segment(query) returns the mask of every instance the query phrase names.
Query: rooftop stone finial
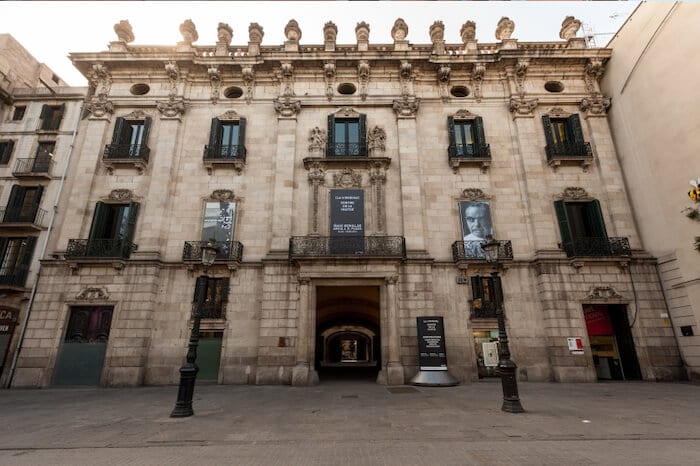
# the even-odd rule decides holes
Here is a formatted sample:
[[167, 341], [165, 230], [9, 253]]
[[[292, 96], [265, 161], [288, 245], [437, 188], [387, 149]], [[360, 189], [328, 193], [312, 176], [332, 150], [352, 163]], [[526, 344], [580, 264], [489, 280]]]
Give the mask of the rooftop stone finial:
[[441, 21], [435, 21], [429, 28], [430, 41], [434, 44], [438, 41], [444, 40], [444, 23]]
[[495, 35], [496, 39], [501, 40], [505, 40], [510, 39], [515, 27], [515, 23], [507, 17], [502, 17], [498, 22], [496, 31]]
[[217, 37], [219, 42], [226, 45], [230, 45], [233, 37], [233, 30], [227, 23], [223, 23], [219, 22], [217, 30]]
[[179, 30], [183, 38], [183, 43], [190, 45], [194, 42], [198, 40], [198, 34], [196, 30], [196, 26], [194, 24], [191, 19], [187, 19], [179, 26]]
[[122, 20], [114, 25], [114, 30], [118, 37], [118, 41], [122, 42], [127, 43], [133, 42], [135, 38], [133, 32], [132, 27], [128, 20]]
[[476, 36], [476, 25], [474, 21], [466, 21], [462, 26], [460, 30], [460, 35], [463, 43], [466, 44], [470, 40], [475, 40]]
[[336, 41], [337, 33], [337, 27], [332, 21], [328, 21], [330, 22], [325, 23], [323, 31], [324, 31], [324, 40], [330, 42], [334, 42]]
[[392, 28], [391, 33], [392, 38], [395, 42], [400, 41], [406, 40], [408, 33], [408, 26], [402, 18], [398, 18], [395, 22]]
[[358, 42], [363, 41], [368, 41], [369, 39], [370, 27], [366, 22], [362, 21], [362, 22], [357, 23], [355, 30], [356, 35], [356, 39]]
[[288, 42], [298, 43], [302, 36], [302, 33], [297, 22], [293, 18], [286, 24], [284, 32]]
[[262, 28], [258, 23], [252, 22], [249, 26], [249, 42], [254, 43], [261, 44], [264, 34], [263, 26]]
[[577, 33], [581, 26], [581, 22], [572, 16], [567, 16], [562, 23], [562, 26], [559, 35], [561, 39], [568, 40], [575, 37]]

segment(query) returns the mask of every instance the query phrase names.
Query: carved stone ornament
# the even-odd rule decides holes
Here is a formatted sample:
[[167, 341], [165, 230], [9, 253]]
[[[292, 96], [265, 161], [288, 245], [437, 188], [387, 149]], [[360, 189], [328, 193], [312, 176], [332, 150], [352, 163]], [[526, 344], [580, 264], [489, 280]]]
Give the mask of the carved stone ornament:
[[460, 30], [460, 35], [463, 43], [466, 44], [470, 40], [475, 40], [476, 36], [476, 25], [474, 21], [466, 21], [462, 26]]
[[400, 75], [402, 79], [408, 79], [411, 77], [412, 71], [412, 67], [411, 63], [407, 60], [403, 60], [401, 61], [400, 70]]
[[568, 118], [571, 114], [565, 111], [560, 107], [552, 107], [547, 114], [551, 117], [556, 118]]
[[392, 28], [391, 33], [392, 38], [395, 42], [400, 41], [406, 40], [408, 33], [408, 26], [402, 18], [398, 18], [395, 22]]
[[353, 108], [351, 107], [341, 107], [335, 114], [335, 116], [343, 118], [352, 118], [359, 117], [360, 114]]
[[242, 77], [246, 90], [245, 95], [245, 99], [247, 103], [251, 102], [253, 95], [254, 86], [255, 80], [255, 74], [252, 66], [242, 66]]
[[497, 24], [497, 28], [495, 34], [496, 39], [501, 40], [510, 39], [515, 27], [515, 23], [507, 17], [502, 17]]
[[435, 21], [429, 28], [429, 34], [431, 42], [434, 44], [438, 41], [444, 40], [444, 23], [441, 21]]
[[77, 300], [109, 300], [109, 295], [106, 289], [102, 288], [94, 287], [87, 287], [75, 296]]
[[212, 66], [207, 69], [210, 81], [211, 87], [211, 100], [215, 105], [218, 101], [220, 92], [221, 80], [221, 73], [217, 66]]
[[109, 119], [109, 117], [114, 111], [114, 106], [112, 101], [107, 100], [106, 96], [102, 95], [97, 96], [92, 98], [85, 106], [86, 111], [90, 113], [90, 119]]
[[600, 286], [598, 287], [591, 287], [591, 288], [588, 294], [585, 298], [585, 300], [621, 300], [626, 299], [616, 291], [613, 287], [607, 286]]
[[385, 130], [381, 127], [375, 125], [368, 133], [367, 137], [368, 143], [368, 149], [372, 155], [377, 155], [377, 153], [381, 153], [385, 152], [386, 148], [385, 149], [386, 134]]
[[174, 97], [177, 93], [177, 87], [180, 75], [179, 67], [176, 62], [169, 61], [171, 62], [165, 62], [164, 67], [170, 84], [170, 88], [169, 95]]
[[163, 119], [178, 119], [185, 113], [186, 109], [185, 103], [183, 98], [181, 97], [172, 96], [168, 101], [161, 101], [157, 102], [157, 109], [161, 114]]
[[325, 149], [327, 138], [326, 131], [318, 127], [314, 127], [310, 132], [309, 139], [309, 144], [308, 148], [310, 153], [322, 153]]
[[249, 42], [254, 43], [260, 44], [264, 36], [264, 32], [263, 28], [257, 23], [254, 22], [249, 24]]
[[287, 41], [295, 43], [298, 43], [302, 36], [302, 33], [296, 20], [291, 19], [285, 27], [284, 31]]
[[472, 71], [471, 78], [474, 90], [474, 95], [477, 101], [480, 101], [482, 97], [482, 91], [481, 93], [483, 77], [485, 76], [486, 66], [484, 63], [474, 63]]
[[484, 193], [481, 189], [477, 188], [467, 188], [462, 191], [461, 199], [471, 201], [488, 200], [490, 197]]
[[241, 117], [235, 110], [227, 110], [227, 111], [217, 116], [216, 118], [220, 120], [227, 121], [238, 121], [242, 118]]
[[352, 168], [346, 168], [333, 175], [334, 182], [334, 186], [337, 187], [347, 188], [354, 187], [361, 187], [362, 177], [360, 173], [356, 173]]
[[284, 118], [294, 118], [300, 112], [301, 108], [301, 104], [300, 100], [292, 100], [288, 95], [283, 97], [273, 99], [274, 107], [279, 117]]
[[144, 112], [145, 111], [138, 109], [140, 110], [135, 110], [128, 114], [123, 116], [124, 119], [129, 120], [142, 120], [149, 116], [149, 115]]
[[94, 95], [95, 95], [105, 101], [111, 89], [112, 79], [111, 73], [109, 71], [103, 64], [93, 64], [90, 69], [87, 76], [91, 87], [94, 89]]
[[134, 197], [133, 192], [129, 189], [115, 189], [110, 192], [109, 196], [109, 200], [116, 201], [131, 201]]
[[368, 91], [368, 85], [370, 77], [370, 66], [368, 60], [361, 60], [358, 64], [358, 78], [360, 86], [359, 87], [359, 93], [362, 100], [366, 100], [367, 95]]
[[122, 20], [114, 25], [114, 30], [118, 37], [118, 41], [122, 42], [127, 43], [133, 42], [135, 38], [132, 27], [128, 20]]
[[438, 68], [437, 77], [439, 83], [449, 84], [450, 81], [451, 69], [449, 65], [442, 65]]
[[519, 94], [521, 98], [524, 98], [524, 83], [526, 74], [529, 67], [529, 59], [520, 58], [516, 63], [514, 71], [515, 71], [516, 83]]
[[569, 200], [573, 201], [591, 199], [591, 198], [584, 188], [578, 187], [566, 187], [559, 197], [563, 200]]
[[191, 19], [187, 19], [179, 26], [179, 30], [183, 38], [183, 43], [189, 45], [198, 40], [198, 34], [195, 26]]
[[357, 24], [355, 29], [356, 39], [358, 43], [363, 42], [369, 42], [370, 27], [366, 22], [362, 21]]
[[283, 62], [280, 66], [280, 77], [281, 75], [283, 85], [282, 96], [287, 96], [289, 97], [294, 96], [294, 92], [293, 88], [294, 82], [294, 68], [291, 62]]
[[598, 58], [592, 58], [587, 61], [584, 77], [584, 80], [588, 93], [593, 96], [600, 93], [597, 87], [597, 84], [602, 77], [604, 72], [604, 68], [602, 60]]
[[581, 26], [581, 22], [572, 16], [567, 16], [562, 23], [562, 26], [559, 35], [560, 39], [568, 40], [575, 37], [577, 33]]
[[468, 120], [476, 118], [477, 115], [473, 114], [473, 113], [466, 109], [459, 109], [453, 116], [455, 120]]
[[582, 111], [587, 112], [589, 116], [604, 116], [611, 104], [611, 99], [600, 94], [587, 98], [583, 98], [579, 106]]
[[211, 200], [226, 202], [232, 201], [235, 199], [235, 195], [232, 190], [224, 189], [219, 189], [213, 191], [210, 197]]
[[334, 94], [334, 90], [333, 86], [336, 73], [336, 66], [335, 62], [330, 61], [325, 63], [323, 69], [324, 74], [324, 78], [326, 85], [326, 96], [329, 101], [331, 100]]
[[521, 98], [519, 99], [511, 98], [509, 102], [509, 111], [516, 116], [532, 116], [534, 110], [538, 104], [538, 99], [527, 99]]
[[404, 96], [404, 99], [397, 99], [393, 101], [393, 108], [398, 118], [415, 118], [415, 117], [420, 105], [420, 99], [414, 97]]
[[328, 21], [330, 22], [325, 23], [323, 30], [324, 36], [324, 42], [330, 42], [335, 43], [337, 36], [337, 27], [332, 21]]
[[324, 184], [325, 180], [325, 170], [321, 166], [319, 162], [315, 162], [309, 167], [308, 179], [311, 184]]
[[218, 41], [217, 43], [228, 46], [231, 42], [233, 37], [233, 30], [227, 23], [223, 23], [219, 22], [217, 29], [217, 37]]

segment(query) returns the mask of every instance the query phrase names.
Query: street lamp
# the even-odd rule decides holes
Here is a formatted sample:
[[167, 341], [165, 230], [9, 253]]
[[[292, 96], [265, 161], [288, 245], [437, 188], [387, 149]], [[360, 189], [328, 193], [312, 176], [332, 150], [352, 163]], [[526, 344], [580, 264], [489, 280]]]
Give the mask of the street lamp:
[[496, 314], [499, 328], [499, 362], [497, 368], [497, 374], [501, 377], [503, 396], [503, 401], [502, 410], [511, 413], [520, 413], [524, 411], [519, 399], [516, 375], [517, 366], [510, 358], [510, 353], [508, 343], [508, 339], [505, 326], [504, 313], [501, 300], [502, 294], [500, 283], [498, 279], [499, 255], [500, 250], [499, 242], [491, 237], [487, 237], [487, 240], [480, 244], [485, 254], [486, 261], [494, 266], [494, 270], [490, 273], [493, 279]]
[[208, 267], [214, 263], [218, 250], [213, 239], [206, 244], [201, 246], [201, 260], [203, 267], [203, 273], [197, 279], [196, 288], [197, 302], [193, 313], [194, 320], [188, 347], [188, 351], [186, 357], [186, 362], [180, 369], [180, 380], [177, 399], [175, 407], [171, 413], [170, 417], [188, 417], [194, 414], [192, 407], [193, 395], [196, 377], [199, 369], [196, 363], [197, 351], [200, 335], [201, 310], [204, 304], [206, 295], [208, 279]]

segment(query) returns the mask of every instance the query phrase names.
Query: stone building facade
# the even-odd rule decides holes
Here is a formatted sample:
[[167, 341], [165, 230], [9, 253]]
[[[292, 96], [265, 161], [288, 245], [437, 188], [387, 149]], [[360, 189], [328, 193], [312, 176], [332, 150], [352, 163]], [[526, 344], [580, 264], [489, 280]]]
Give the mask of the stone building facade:
[[53, 206], [61, 189], [61, 178], [71, 153], [71, 144], [78, 120], [86, 89], [68, 87], [50, 68], [39, 62], [9, 34], [0, 34], [0, 386], [6, 385], [16, 359], [16, 347], [20, 340], [35, 287], [41, 253], [51, 230]]
[[[282, 46], [262, 46], [263, 27], [250, 24], [248, 45], [231, 46], [233, 30], [220, 23], [215, 46], [194, 45], [199, 34], [190, 20], [181, 24], [182, 41], [175, 46], [138, 46], [127, 21], [114, 25], [118, 38], [104, 53], [71, 53], [71, 60], [91, 82], [86, 104], [89, 115], [81, 124], [66, 195], [59, 210], [62, 226], [51, 239], [13, 386], [44, 386], [54, 383], [94, 383], [108, 386], [177, 383], [192, 323], [193, 302], [201, 303], [203, 338], [199, 353], [200, 378], [239, 384], [311, 384], [336, 371], [373, 371], [379, 383], [404, 384], [418, 371], [417, 316], [443, 317], [449, 371], [464, 383], [493, 375], [491, 351], [497, 340], [495, 309], [503, 303], [513, 356], [523, 380], [592, 381], [602, 378], [669, 380], [684, 374], [672, 330], [662, 317], [665, 307], [654, 258], [641, 248], [606, 116], [609, 99], [600, 93], [599, 82], [612, 50], [587, 48], [576, 34], [580, 23], [569, 16], [562, 25], [561, 41], [524, 44], [511, 36], [516, 25], [506, 17], [498, 23], [495, 43], [477, 43], [473, 21], [463, 24], [460, 44], [446, 44], [441, 21], [430, 26], [430, 44], [411, 44], [406, 23], [398, 19], [392, 27], [393, 44], [371, 44], [369, 24], [357, 23], [355, 44], [336, 44], [337, 26], [325, 24], [323, 45], [302, 45], [300, 24], [289, 21]], [[219, 259], [209, 268], [204, 299], [195, 297], [201, 244], [216, 239]], [[499, 241], [503, 260], [496, 278], [479, 245], [489, 234]], [[502, 298], [495, 293], [496, 279], [502, 284]]]
[[[700, 71], [700, 63], [686, 58], [694, 53], [694, 39], [700, 38], [700, 32], [693, 26], [700, 18], [700, 4], [678, 2], [674, 3], [641, 3], [609, 45], [617, 51], [601, 84], [604, 90], [616, 102], [609, 115], [610, 123], [638, 229], [645, 248], [658, 258], [660, 275], [663, 283], [669, 311], [666, 317], [672, 325], [690, 379], [700, 381], [700, 265], [697, 239], [700, 235], [697, 221], [686, 216], [695, 206], [686, 193], [693, 188], [687, 181], [700, 178], [700, 167], [692, 161], [697, 159], [696, 136], [700, 95], [695, 89], [695, 77]], [[669, 131], [659, 131], [666, 126]]]

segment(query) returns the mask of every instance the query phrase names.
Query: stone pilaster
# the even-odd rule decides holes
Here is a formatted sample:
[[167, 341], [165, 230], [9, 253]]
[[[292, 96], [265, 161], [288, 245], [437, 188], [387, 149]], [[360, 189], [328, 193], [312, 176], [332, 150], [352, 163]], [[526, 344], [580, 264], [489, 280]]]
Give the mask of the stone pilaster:
[[404, 369], [400, 359], [401, 344], [400, 339], [400, 327], [398, 307], [397, 286], [398, 276], [390, 276], [385, 279], [386, 284], [387, 306], [386, 318], [382, 324], [388, 326], [388, 335], [389, 339], [388, 350], [388, 355], [386, 369], [386, 381], [387, 385], [400, 385], [404, 384]]

